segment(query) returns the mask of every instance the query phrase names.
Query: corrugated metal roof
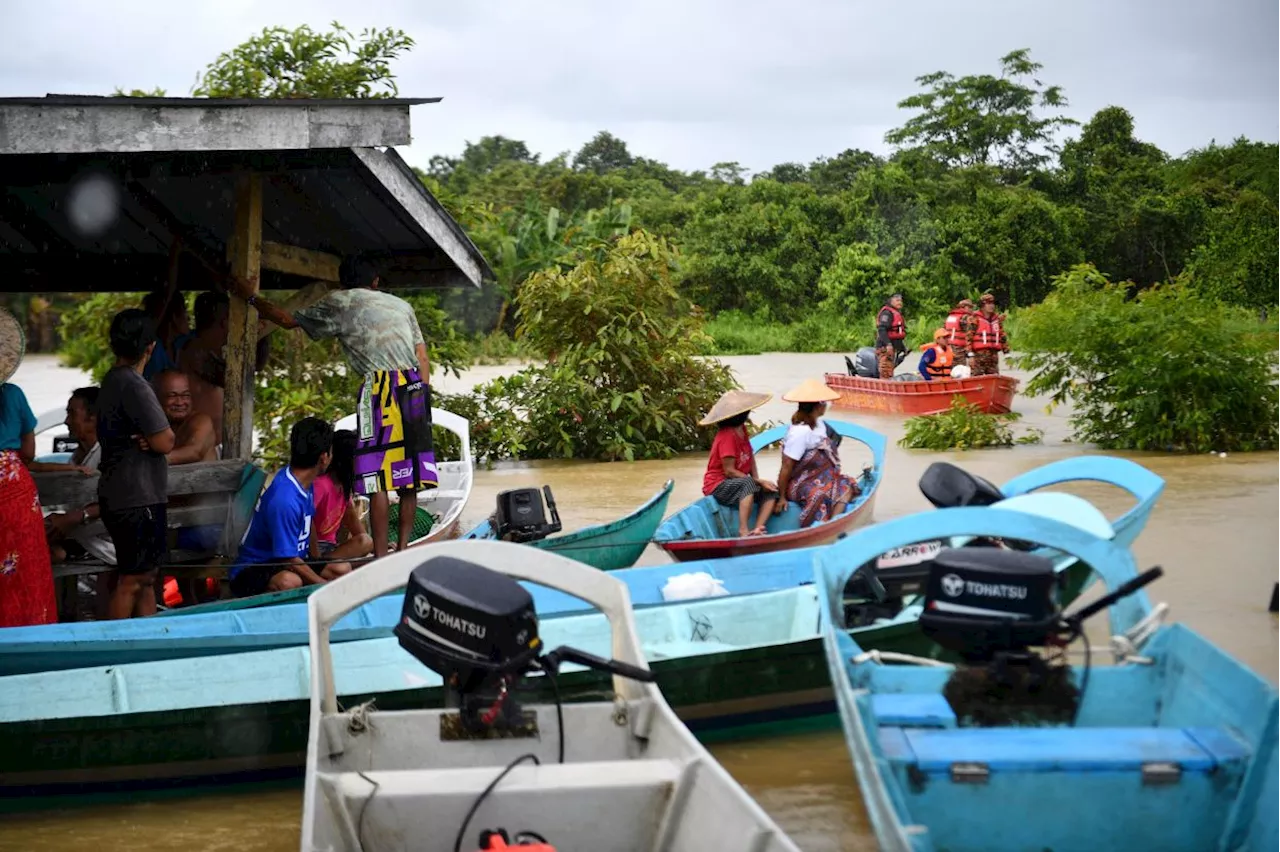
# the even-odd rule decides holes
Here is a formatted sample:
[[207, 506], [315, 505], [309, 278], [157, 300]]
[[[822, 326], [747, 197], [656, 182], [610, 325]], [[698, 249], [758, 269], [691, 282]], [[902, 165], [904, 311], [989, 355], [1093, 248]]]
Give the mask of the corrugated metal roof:
[[0, 105], [102, 106], [107, 105], [165, 107], [254, 106], [259, 105], [270, 106], [319, 107], [344, 106], [411, 106], [440, 102], [442, 97], [414, 98], [375, 98], [317, 99], [302, 98], [282, 99], [256, 98], [139, 97], [107, 95], [48, 94], [42, 97], [0, 97]]

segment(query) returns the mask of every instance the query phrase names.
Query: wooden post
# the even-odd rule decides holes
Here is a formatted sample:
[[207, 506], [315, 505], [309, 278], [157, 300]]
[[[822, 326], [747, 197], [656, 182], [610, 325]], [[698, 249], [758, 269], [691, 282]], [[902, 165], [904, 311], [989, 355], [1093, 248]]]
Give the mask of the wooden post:
[[[223, 458], [248, 460], [252, 451], [255, 352], [258, 335], [258, 313], [238, 294], [232, 293], [230, 301], [228, 338], [225, 350], [226, 370], [225, 374]], [[241, 176], [237, 183], [233, 232], [227, 248], [231, 275], [247, 284], [255, 295], [259, 290], [262, 244], [262, 189], [261, 176], [255, 172]]]

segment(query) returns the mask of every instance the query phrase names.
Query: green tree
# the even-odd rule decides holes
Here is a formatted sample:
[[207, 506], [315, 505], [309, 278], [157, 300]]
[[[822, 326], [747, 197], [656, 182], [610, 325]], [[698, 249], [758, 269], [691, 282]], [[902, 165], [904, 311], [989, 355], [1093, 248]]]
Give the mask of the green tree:
[[1029, 58], [1030, 51], [1022, 48], [1000, 58], [1001, 75], [971, 75], [958, 78], [943, 70], [916, 78], [924, 90], [899, 102], [899, 108], [921, 110], [901, 127], [888, 132], [884, 138], [892, 145], [922, 148], [931, 156], [951, 167], [994, 165], [1019, 176], [1046, 163], [1054, 149], [1055, 131], [1076, 121], [1059, 115], [1039, 115], [1037, 109], [1056, 111], [1066, 107], [1068, 102], [1058, 86], [1044, 86], [1034, 77], [1043, 67]]
[[573, 160], [574, 169], [601, 174], [630, 166], [636, 161], [628, 150], [625, 142], [606, 131], [601, 131], [581, 148]]
[[1271, 450], [1277, 447], [1276, 411], [1280, 404], [1274, 372], [1277, 366], [1274, 333], [1261, 333], [1255, 321], [1243, 310], [1208, 299], [1182, 281], [1155, 286], [1130, 299], [1128, 285], [1112, 283], [1092, 265], [1082, 264], [1057, 277], [1045, 301], [1020, 313], [1018, 349], [1025, 351], [1017, 365], [1034, 373], [1026, 389], [1031, 394], [1050, 393], [1053, 404], [1072, 403], [1071, 421], [1078, 439], [1111, 449], [1201, 452]]
[[328, 32], [316, 32], [304, 24], [292, 30], [282, 27], [270, 27], [231, 50], [220, 55], [202, 74], [194, 91], [195, 96], [230, 98], [383, 98], [398, 95], [398, 88], [389, 64], [414, 46], [414, 41], [402, 31], [393, 28], [364, 30], [357, 36], [336, 21]]
[[1279, 303], [1277, 285], [1280, 275], [1280, 226], [1275, 196], [1267, 197], [1251, 190], [1244, 190], [1228, 205], [1210, 212], [1205, 241], [1193, 250], [1186, 272], [1201, 292], [1230, 303], [1255, 308], [1271, 307]]
[[662, 239], [640, 230], [613, 241], [598, 241], [578, 247], [566, 263], [532, 275], [518, 295], [522, 335], [549, 357], [549, 363], [482, 386], [470, 400], [477, 454], [491, 459], [505, 456], [587, 458], [606, 460], [664, 458], [677, 452], [705, 448], [711, 436], [695, 423], [722, 393], [735, 385], [729, 369], [715, 361], [697, 357], [707, 344], [700, 313], [676, 290], [679, 255]]

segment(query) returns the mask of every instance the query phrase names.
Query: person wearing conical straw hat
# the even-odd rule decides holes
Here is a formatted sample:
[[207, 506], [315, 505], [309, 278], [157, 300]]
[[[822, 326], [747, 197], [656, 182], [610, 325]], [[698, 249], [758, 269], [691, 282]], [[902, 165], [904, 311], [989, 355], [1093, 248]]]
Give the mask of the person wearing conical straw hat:
[[782, 496], [776, 510], [779, 515], [784, 514], [792, 502], [799, 505], [799, 527], [803, 528], [826, 521], [844, 512], [850, 503], [861, 491], [854, 479], [841, 473], [838, 450], [821, 418], [827, 408], [827, 403], [839, 398], [839, 394], [817, 379], [809, 379], [782, 396], [783, 400], [798, 404], [782, 444], [782, 456], [778, 484]]
[[58, 620], [49, 549], [46, 544], [43, 515], [36, 486], [28, 468], [35, 456], [34, 431], [37, 421], [22, 390], [8, 381], [16, 371], [25, 351], [25, 336], [21, 325], [12, 313], [0, 307], [0, 628], [53, 623]]
[[[756, 462], [745, 427], [751, 411], [768, 401], [772, 394], [733, 390], [722, 395], [698, 425], [705, 426], [716, 424], [718, 428], [711, 449], [703, 485], [703, 494], [726, 506], [737, 506], [739, 510], [739, 537], [765, 535], [767, 522], [777, 501], [777, 486], [773, 482], [760, 479]], [[756, 502], [759, 506], [756, 527], [750, 527], [751, 511]]]
[[950, 378], [955, 361], [954, 351], [950, 343], [951, 332], [945, 328], [937, 328], [933, 335], [933, 343], [921, 345], [923, 352], [920, 359], [918, 368], [921, 375], [926, 381]]

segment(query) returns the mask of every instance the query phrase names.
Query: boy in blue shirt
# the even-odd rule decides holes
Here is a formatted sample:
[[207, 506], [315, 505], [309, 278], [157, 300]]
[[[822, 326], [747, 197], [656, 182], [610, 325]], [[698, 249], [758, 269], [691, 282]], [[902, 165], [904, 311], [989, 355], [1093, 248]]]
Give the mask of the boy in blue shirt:
[[311, 554], [311, 531], [314, 508], [312, 485], [316, 478], [325, 472], [331, 460], [333, 430], [329, 423], [309, 416], [295, 424], [291, 431], [290, 465], [278, 472], [259, 499], [229, 575], [231, 590], [236, 597], [246, 597], [266, 592], [283, 591], [334, 579], [346, 571], [328, 565], [317, 574], [306, 560]]

